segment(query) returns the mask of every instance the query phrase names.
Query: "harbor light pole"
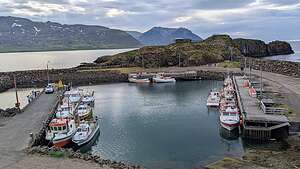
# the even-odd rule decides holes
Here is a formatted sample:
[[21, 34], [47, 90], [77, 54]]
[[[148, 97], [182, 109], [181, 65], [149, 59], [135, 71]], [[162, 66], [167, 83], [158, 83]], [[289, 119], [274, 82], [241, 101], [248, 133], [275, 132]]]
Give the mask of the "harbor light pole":
[[48, 85], [50, 81], [49, 76], [49, 66], [48, 65], [50, 61], [47, 61], [47, 83], [48, 81], [47, 85]]
[[15, 89], [16, 101], [15, 107], [19, 109], [20, 108], [20, 104], [18, 96], [17, 87], [16, 77], [14, 74], [14, 85]]

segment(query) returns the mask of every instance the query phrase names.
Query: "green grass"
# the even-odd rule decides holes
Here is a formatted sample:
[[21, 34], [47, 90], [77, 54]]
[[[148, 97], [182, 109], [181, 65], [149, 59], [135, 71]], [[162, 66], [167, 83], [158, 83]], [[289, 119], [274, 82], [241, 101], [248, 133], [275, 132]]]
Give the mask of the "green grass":
[[136, 72], [141, 72], [145, 70], [146, 69], [144, 69], [140, 67], [126, 67], [122, 68], [107, 68], [91, 69], [83, 70], [79, 70], [79, 72], [91, 72], [106, 71], [120, 71], [118, 72], [126, 74]]
[[57, 158], [61, 158], [65, 156], [65, 153], [61, 151], [52, 151], [48, 154], [52, 157]]
[[240, 68], [240, 62], [238, 61], [225, 61], [220, 63], [219, 64], [218, 62], [217, 67], [230, 68]]

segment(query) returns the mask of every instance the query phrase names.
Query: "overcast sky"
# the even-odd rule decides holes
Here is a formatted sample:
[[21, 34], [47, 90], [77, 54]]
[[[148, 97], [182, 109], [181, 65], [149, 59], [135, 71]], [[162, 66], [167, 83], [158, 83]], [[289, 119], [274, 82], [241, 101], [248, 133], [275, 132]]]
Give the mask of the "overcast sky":
[[265, 40], [273, 40], [277, 39], [286, 40], [293, 40], [300, 39], [300, 0], [134, 0], [39, 0], [34, 0], [30, 1], [22, 0], [0, 0], [0, 15], [7, 16], [7, 15], [24, 17], [38, 21], [54, 21], [62, 23], [72, 24], [77, 23], [98, 25], [126, 30], [135, 30], [143, 32], [154, 26], [173, 27], [185, 27], [204, 38], [214, 34], [226, 33], [234, 37], [255, 38], [259, 38]]

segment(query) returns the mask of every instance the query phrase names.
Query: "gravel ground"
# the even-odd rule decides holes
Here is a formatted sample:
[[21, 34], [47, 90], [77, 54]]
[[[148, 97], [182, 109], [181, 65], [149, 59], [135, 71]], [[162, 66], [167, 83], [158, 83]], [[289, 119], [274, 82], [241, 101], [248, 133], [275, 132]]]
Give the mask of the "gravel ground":
[[86, 169], [110, 169], [110, 168], [106, 166], [100, 167], [99, 164], [94, 163], [85, 161], [80, 159], [57, 158], [46, 156], [32, 155], [28, 155], [21, 160], [16, 163], [5, 168], [3, 169]]

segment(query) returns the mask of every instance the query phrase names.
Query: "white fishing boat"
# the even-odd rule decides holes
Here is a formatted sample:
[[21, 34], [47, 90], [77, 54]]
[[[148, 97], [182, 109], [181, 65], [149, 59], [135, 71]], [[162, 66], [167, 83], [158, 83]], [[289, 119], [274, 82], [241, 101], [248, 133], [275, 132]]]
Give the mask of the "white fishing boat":
[[176, 81], [176, 79], [171, 77], [164, 76], [163, 74], [158, 74], [154, 77], [153, 78], [153, 82], [158, 83], [175, 83]]
[[91, 107], [89, 105], [85, 104], [80, 104], [77, 109], [76, 114], [77, 118], [78, 116], [79, 121], [84, 120], [90, 120], [92, 117], [93, 111]]
[[83, 95], [82, 102], [85, 104], [92, 106], [94, 106], [95, 99], [94, 96], [94, 92], [85, 92]]
[[224, 110], [226, 111], [220, 112], [220, 122], [222, 127], [230, 131], [236, 128], [240, 125], [240, 118], [238, 109], [234, 106], [230, 106], [232, 107], [228, 107]]
[[65, 104], [59, 106], [59, 108], [57, 110], [56, 114], [56, 118], [70, 118], [74, 116], [72, 106], [65, 103]]
[[71, 143], [72, 138], [76, 131], [75, 121], [73, 119], [69, 119], [55, 118], [56, 119], [52, 119], [52, 120], [49, 124], [48, 131], [47, 129], [46, 136], [46, 140], [52, 142], [55, 147], [63, 147], [68, 144]]
[[66, 91], [64, 95], [68, 98], [70, 103], [73, 104], [80, 102], [81, 98], [81, 94], [79, 90], [77, 89], [73, 89], [69, 91]]
[[78, 127], [76, 131], [76, 132], [72, 138], [72, 142], [78, 147], [84, 146], [85, 145], [89, 143], [95, 137], [99, 134], [100, 130], [99, 124], [97, 119], [96, 121], [93, 121], [81, 122]]
[[219, 106], [220, 102], [220, 96], [219, 92], [211, 91], [208, 97], [207, 102], [207, 106], [214, 107], [215, 107]]
[[128, 81], [131, 83], [150, 83], [150, 80], [147, 78], [137, 78], [137, 76], [133, 76], [133, 77], [128, 78]]

